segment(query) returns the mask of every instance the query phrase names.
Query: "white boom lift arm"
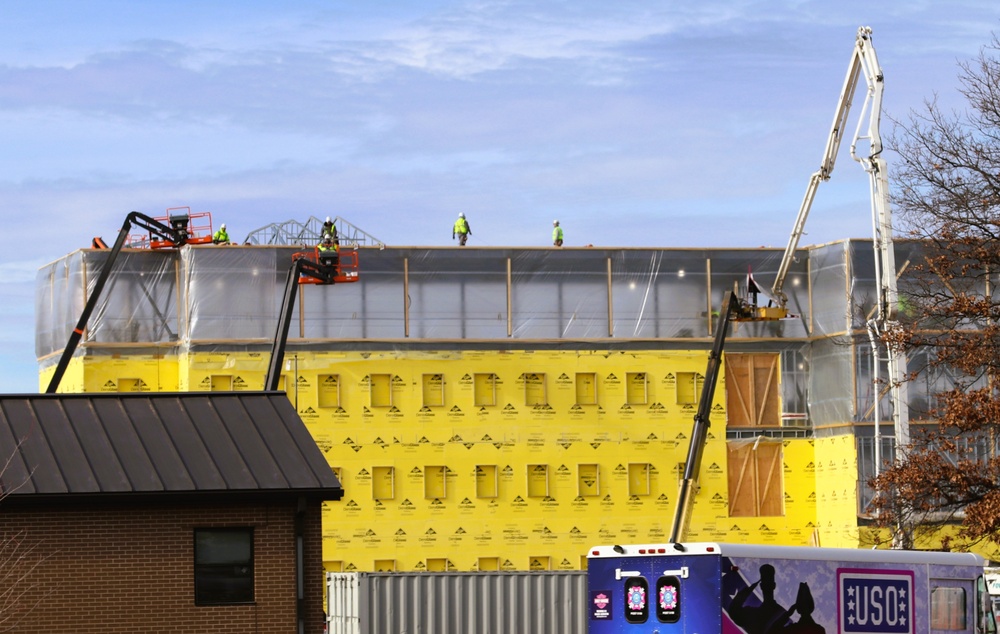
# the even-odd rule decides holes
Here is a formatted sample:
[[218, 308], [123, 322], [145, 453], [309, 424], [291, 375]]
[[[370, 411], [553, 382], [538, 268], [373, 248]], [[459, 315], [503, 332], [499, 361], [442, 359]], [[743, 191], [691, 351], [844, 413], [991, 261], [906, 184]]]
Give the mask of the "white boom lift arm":
[[[863, 76], [867, 86], [866, 96], [850, 148], [851, 155], [869, 175], [876, 285], [878, 294], [875, 314], [867, 322], [873, 353], [873, 370], [876, 436], [875, 450], [876, 470], [880, 464], [879, 403], [882, 391], [879, 379], [879, 352], [882, 348], [882, 336], [897, 327], [896, 314], [898, 299], [894, 250], [886, 163], [881, 154], [883, 147], [879, 128], [880, 124], [884, 79], [872, 41], [871, 27], [860, 27], [820, 167], [811, 177], [772, 289], [772, 296], [786, 317], [787, 297], [783, 291], [784, 282], [792, 262], [819, 184], [829, 179], [833, 170], [857, 87]], [[905, 356], [896, 346], [888, 345], [887, 350], [888, 384], [890, 389], [897, 451], [897, 458], [910, 441]], [[858, 142], [864, 140], [868, 143], [868, 155], [858, 155]], [[862, 128], [867, 119], [867, 129]]]

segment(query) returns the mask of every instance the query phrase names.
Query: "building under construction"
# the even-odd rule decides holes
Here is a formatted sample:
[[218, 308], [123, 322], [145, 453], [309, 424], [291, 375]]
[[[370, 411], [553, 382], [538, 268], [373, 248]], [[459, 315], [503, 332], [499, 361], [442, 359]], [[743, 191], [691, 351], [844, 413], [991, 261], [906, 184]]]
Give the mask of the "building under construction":
[[[783, 252], [776, 249], [435, 248], [378, 246], [358, 247], [359, 275], [356, 284], [299, 284], [280, 383], [340, 478], [345, 498], [324, 508], [324, 560], [329, 571], [514, 570], [580, 569], [593, 544], [663, 542], [668, 536], [723, 294], [753, 275], [757, 281], [773, 280]], [[864, 325], [876, 302], [872, 242], [847, 240], [798, 250], [786, 281], [790, 319], [735, 324], [727, 343], [686, 540], [860, 547], [867, 544], [868, 488], [878, 454], [891, 455], [893, 426], [875, 400], [873, 352]], [[123, 249], [59, 386], [61, 392], [262, 390], [295, 247], [249, 243], [241, 246], [188, 245], [177, 249]], [[109, 251], [83, 248], [44, 267], [37, 274], [36, 347], [43, 390]], [[911, 417], [918, 418], [933, 387], [913, 383], [909, 391]], [[904, 242], [895, 251], [900, 263], [909, 257]]]

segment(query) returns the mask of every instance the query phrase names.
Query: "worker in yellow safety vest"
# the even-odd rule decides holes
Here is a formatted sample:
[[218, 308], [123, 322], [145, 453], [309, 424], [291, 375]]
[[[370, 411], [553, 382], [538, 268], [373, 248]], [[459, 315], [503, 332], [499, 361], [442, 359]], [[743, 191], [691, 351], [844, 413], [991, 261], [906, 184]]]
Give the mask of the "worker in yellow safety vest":
[[339, 244], [339, 238], [337, 229], [335, 223], [331, 219], [331, 217], [327, 216], [326, 220], [322, 226], [321, 237], [331, 236], [335, 244]]
[[471, 229], [469, 224], [465, 217], [465, 213], [460, 213], [453, 227], [453, 240], [457, 237], [459, 241], [459, 246], [465, 246], [468, 238], [471, 234]]
[[226, 230], [226, 224], [224, 223], [220, 226], [219, 230], [214, 233], [213, 238], [213, 244], [229, 244], [230, 240], [229, 236]]
[[317, 247], [319, 260], [320, 264], [331, 266], [337, 266], [339, 258], [339, 245], [333, 239], [333, 235], [327, 234], [324, 237], [322, 242]]
[[553, 245], [560, 248], [563, 244], [563, 236], [564, 238], [563, 230], [560, 226], [559, 220], [553, 220], [553, 231], [552, 233]]

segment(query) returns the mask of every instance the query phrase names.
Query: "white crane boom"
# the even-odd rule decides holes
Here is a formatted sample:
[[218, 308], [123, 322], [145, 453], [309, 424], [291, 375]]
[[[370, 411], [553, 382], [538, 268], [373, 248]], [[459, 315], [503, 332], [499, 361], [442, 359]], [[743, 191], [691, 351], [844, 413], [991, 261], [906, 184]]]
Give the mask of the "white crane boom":
[[783, 307], [787, 304], [787, 298], [783, 291], [785, 279], [792, 263], [818, 188], [820, 183], [829, 180], [834, 168], [857, 87], [863, 75], [867, 84], [867, 94], [852, 146], [852, 157], [866, 113], [868, 113], [869, 126], [866, 138], [870, 139], [871, 156], [877, 156], [881, 151], [881, 140], [878, 130], [881, 113], [881, 103], [883, 87], [883, 76], [871, 40], [871, 28], [862, 26], [858, 31], [853, 51], [819, 169], [811, 176], [772, 288], [772, 296]]
[[[871, 28], [860, 27], [820, 169], [812, 175], [774, 284], [770, 300], [778, 305], [758, 306], [756, 301], [760, 288], [750, 276], [747, 281], [746, 298], [740, 299], [729, 293], [725, 293], [714, 346], [710, 353], [702, 397], [694, 422], [684, 474], [680, 487], [670, 539], [675, 545], [685, 539], [696, 492], [701, 458], [710, 421], [710, 409], [729, 322], [767, 321], [788, 318], [787, 299], [782, 290], [819, 183], [830, 178], [843, 137], [843, 131], [861, 76], [867, 81], [867, 94], [862, 114], [867, 113], [868, 127], [862, 134], [863, 115], [859, 122], [851, 146], [851, 157], [861, 164], [870, 177], [871, 200], [878, 295], [877, 311], [867, 324], [873, 351], [873, 378], [875, 389], [876, 461], [881, 462], [878, 456], [880, 411], [879, 352], [882, 347], [882, 334], [896, 328], [895, 313], [897, 293], [886, 163], [881, 157], [882, 145], [879, 130], [883, 84], [883, 76], [871, 42]], [[905, 382], [906, 362], [900, 350], [890, 346], [888, 350], [888, 366], [897, 445], [897, 459], [909, 440], [907, 399]], [[868, 156], [858, 156], [858, 140], [868, 140]]]
[[[759, 312], [782, 318], [787, 316], [787, 299], [783, 287], [816, 193], [819, 183], [829, 179], [833, 170], [857, 87], [863, 77], [868, 89], [850, 148], [851, 155], [869, 175], [876, 287], [878, 294], [875, 313], [866, 323], [872, 348], [873, 364], [875, 443], [876, 474], [881, 464], [880, 447], [880, 403], [883, 390], [879, 376], [880, 352], [885, 350], [893, 422], [895, 434], [897, 461], [910, 442], [905, 355], [897, 345], [883, 343], [883, 336], [897, 328], [898, 292], [886, 161], [881, 156], [883, 147], [880, 130], [884, 77], [872, 41], [871, 27], [859, 27], [857, 36], [820, 167], [811, 177], [772, 288], [772, 298], [777, 304], [776, 309], [758, 308]], [[859, 155], [858, 141], [868, 141], [867, 155]]]

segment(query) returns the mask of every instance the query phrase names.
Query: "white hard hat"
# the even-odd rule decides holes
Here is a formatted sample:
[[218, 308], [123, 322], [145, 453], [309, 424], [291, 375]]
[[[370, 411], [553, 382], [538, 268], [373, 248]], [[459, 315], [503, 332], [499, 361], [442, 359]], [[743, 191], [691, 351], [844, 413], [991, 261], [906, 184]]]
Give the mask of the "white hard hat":
[[460, 212], [459, 215], [460, 218], [464, 218], [465, 216], [464, 212]]
[[331, 222], [331, 219], [328, 215], [326, 218], [326, 222]]
[[556, 225], [560, 224], [559, 223], [559, 221], [557, 220], [553, 220], [553, 224]]
[[221, 226], [221, 229], [224, 230], [226, 229], [226, 225], [224, 222]]

